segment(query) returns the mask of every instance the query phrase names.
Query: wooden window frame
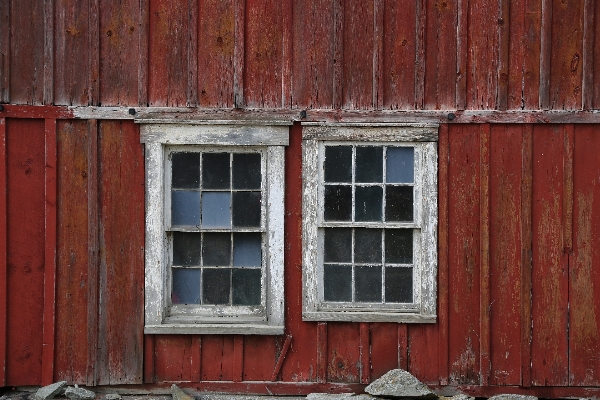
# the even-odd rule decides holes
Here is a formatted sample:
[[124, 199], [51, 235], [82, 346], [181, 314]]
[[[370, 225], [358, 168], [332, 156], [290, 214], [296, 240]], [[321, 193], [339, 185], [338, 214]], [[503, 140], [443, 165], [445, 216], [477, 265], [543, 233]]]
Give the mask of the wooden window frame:
[[[283, 282], [284, 264], [284, 149], [289, 143], [289, 121], [277, 122], [196, 121], [187, 124], [141, 123], [141, 142], [145, 144], [146, 200], [145, 298], [145, 334], [244, 334], [277, 335], [284, 333], [284, 286]], [[223, 307], [214, 307], [214, 315], [207, 314], [205, 306], [184, 315], [171, 315], [169, 276], [169, 217], [167, 211], [170, 194], [169, 175], [165, 172], [171, 170], [167, 155], [172, 149], [183, 150], [187, 145], [191, 149], [234, 151], [250, 147], [264, 154], [265, 170], [263, 191], [265, 240], [264, 249], [263, 282], [266, 282], [264, 312], [259, 317], [248, 314], [247, 306], [240, 306], [240, 314], [235, 312], [236, 306], [227, 306], [227, 311], [223, 313]]]
[[[437, 264], [437, 152], [438, 126], [427, 124], [333, 124], [303, 123], [303, 311], [302, 318], [306, 321], [396, 322], [411, 323], [436, 323]], [[329, 144], [359, 146], [364, 144], [387, 146], [415, 146], [415, 221], [410, 223], [394, 223], [392, 227], [415, 228], [414, 246], [415, 256], [413, 268], [413, 303], [383, 303], [377, 306], [371, 303], [342, 305], [324, 301], [322, 278], [323, 271], [322, 248], [319, 231], [324, 226], [352, 226], [352, 223], [322, 223], [323, 147]]]

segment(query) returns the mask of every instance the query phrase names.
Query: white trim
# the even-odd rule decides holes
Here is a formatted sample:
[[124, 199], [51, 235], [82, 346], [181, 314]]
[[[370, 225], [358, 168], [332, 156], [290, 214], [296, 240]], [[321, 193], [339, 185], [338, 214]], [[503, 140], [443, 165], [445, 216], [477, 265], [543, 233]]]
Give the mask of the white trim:
[[216, 145], [239, 146], [249, 145], [258, 146], [275, 146], [273, 145], [286, 146], [289, 144], [289, 126], [268, 126], [254, 125], [250, 126], [228, 125], [203, 125], [181, 124], [147, 124], [141, 126], [141, 143], [153, 143], [191, 145]]
[[[303, 284], [303, 321], [342, 321], [431, 323], [436, 321], [437, 263], [437, 128], [430, 126], [368, 126], [364, 124], [351, 125], [303, 126]], [[321, 203], [323, 151], [323, 143], [334, 144], [333, 140], [343, 145], [356, 146], [368, 142], [372, 145], [409, 145], [415, 148], [414, 221], [409, 223], [365, 223], [321, 222], [323, 207]], [[353, 227], [366, 226], [376, 228], [393, 228], [402, 227], [415, 229], [413, 252], [413, 303], [335, 303], [323, 301], [323, 276], [322, 239], [318, 229], [329, 226], [342, 227]]]

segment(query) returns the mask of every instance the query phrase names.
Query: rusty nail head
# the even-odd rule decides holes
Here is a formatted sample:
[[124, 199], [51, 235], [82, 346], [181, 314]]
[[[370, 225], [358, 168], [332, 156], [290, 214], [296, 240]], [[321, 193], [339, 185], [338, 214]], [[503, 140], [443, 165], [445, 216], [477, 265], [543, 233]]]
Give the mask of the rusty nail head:
[[457, 116], [453, 113], [449, 113], [447, 117], [449, 121], [450, 120], [451, 121], [455, 119], [456, 117]]
[[136, 110], [134, 108], [130, 108], [128, 111], [128, 112], [130, 115], [134, 115], [136, 114]]

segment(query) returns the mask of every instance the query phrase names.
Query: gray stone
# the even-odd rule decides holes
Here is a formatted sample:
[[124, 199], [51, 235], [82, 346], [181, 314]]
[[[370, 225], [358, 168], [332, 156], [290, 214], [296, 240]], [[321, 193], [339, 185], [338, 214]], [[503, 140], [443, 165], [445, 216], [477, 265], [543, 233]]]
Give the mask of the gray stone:
[[72, 400], [91, 400], [95, 399], [96, 395], [94, 392], [83, 388], [76, 387], [72, 388], [73, 387], [70, 387], [66, 389], [65, 394], [66, 397]]
[[460, 395], [456, 395], [450, 398], [452, 400], [475, 400], [475, 398], [464, 394], [458, 394]]
[[354, 393], [333, 394], [325, 393], [312, 393], [307, 396], [307, 400], [338, 400], [354, 398]]
[[63, 388], [67, 385], [67, 381], [60, 381], [44, 387], [38, 389], [34, 397], [37, 400], [49, 400], [53, 398], [61, 392]]
[[500, 395], [494, 396], [489, 398], [489, 400], [538, 400], [538, 398], [534, 396], [530, 396], [513, 394], [502, 394]]
[[119, 394], [115, 394], [111, 393], [112, 394], [106, 394], [105, 397], [106, 400], [117, 400], [121, 399], [121, 396]]
[[179, 387], [174, 384], [171, 387], [171, 391], [173, 399], [174, 400], [194, 400], [193, 398], [184, 392]]
[[407, 371], [400, 369], [395, 369], [388, 372], [383, 376], [373, 382], [365, 388], [366, 392], [372, 395], [393, 398], [407, 397], [418, 398], [433, 398], [437, 397], [430, 389]]

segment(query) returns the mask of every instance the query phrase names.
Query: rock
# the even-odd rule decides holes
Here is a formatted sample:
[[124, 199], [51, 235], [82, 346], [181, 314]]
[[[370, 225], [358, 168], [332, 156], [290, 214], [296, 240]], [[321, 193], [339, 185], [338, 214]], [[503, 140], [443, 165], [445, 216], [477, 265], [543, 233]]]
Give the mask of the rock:
[[353, 398], [354, 394], [354, 393], [333, 394], [325, 393], [312, 393], [307, 396], [307, 400], [337, 400], [348, 399]]
[[425, 385], [407, 371], [400, 369], [395, 369], [388, 372], [383, 376], [373, 382], [365, 388], [366, 392], [374, 396], [378, 396], [396, 398], [404, 397], [421, 398], [436, 398], [437, 396]]
[[107, 394], [106, 396], [105, 394], [105, 399], [108, 400], [117, 400], [121, 399], [121, 396], [118, 394]]
[[460, 395], [456, 395], [450, 398], [452, 400], [475, 400], [475, 398], [464, 394], [458, 394]]
[[179, 387], [174, 384], [171, 387], [171, 391], [173, 399], [174, 400], [195, 400], [190, 396], [188, 395], [184, 392]]
[[66, 389], [65, 394], [66, 397], [72, 400], [91, 400], [95, 399], [96, 395], [94, 392], [83, 388], [76, 387], [72, 388], [73, 387], [70, 387]]
[[538, 400], [538, 398], [534, 396], [519, 395], [513, 394], [502, 394], [500, 395], [494, 396], [489, 398], [488, 400]]
[[40, 388], [36, 393], [34, 397], [37, 400], [49, 400], [53, 398], [61, 392], [63, 388], [67, 385], [67, 381], [60, 381], [44, 387]]

